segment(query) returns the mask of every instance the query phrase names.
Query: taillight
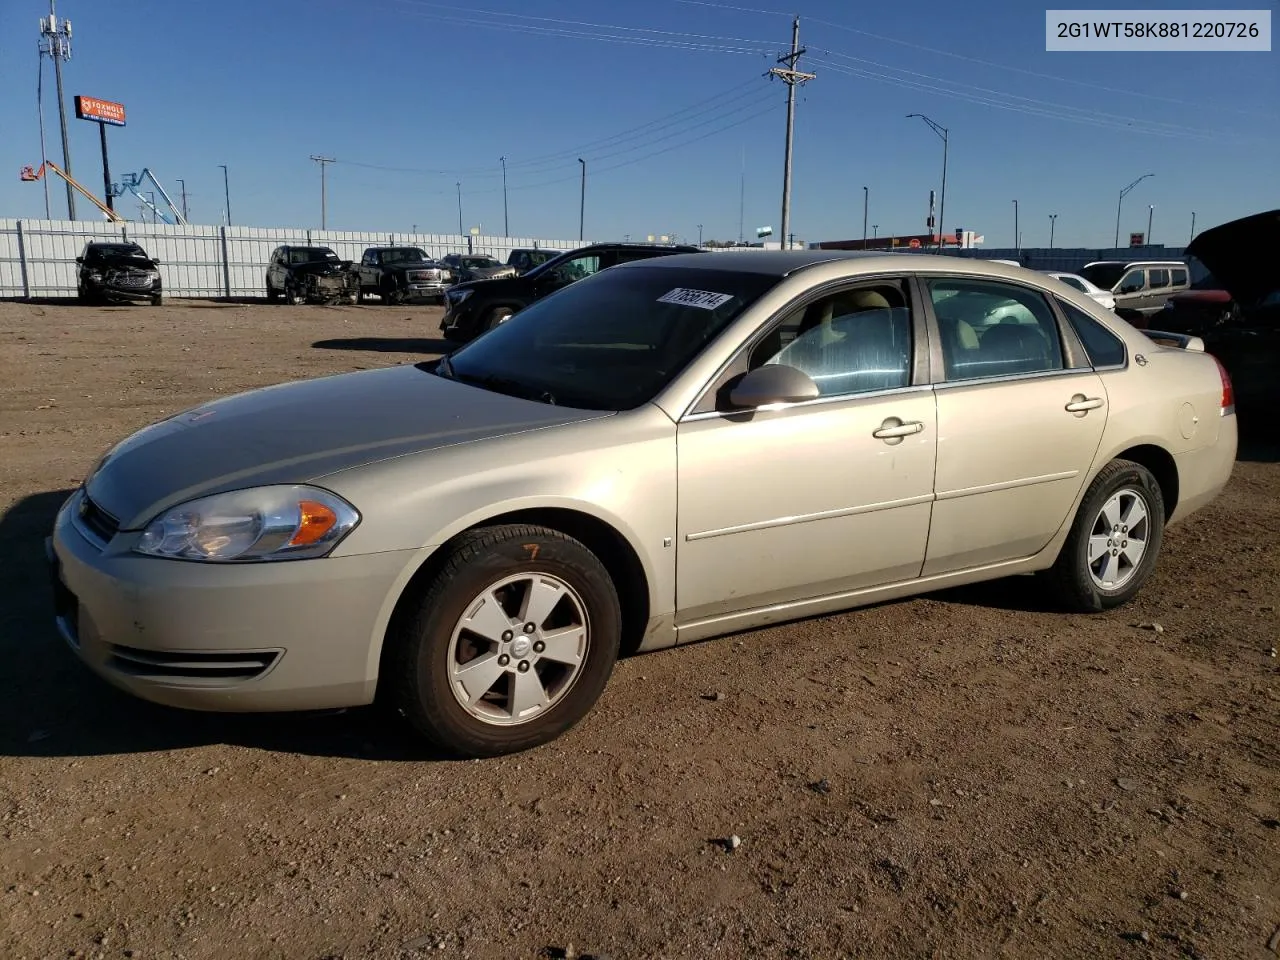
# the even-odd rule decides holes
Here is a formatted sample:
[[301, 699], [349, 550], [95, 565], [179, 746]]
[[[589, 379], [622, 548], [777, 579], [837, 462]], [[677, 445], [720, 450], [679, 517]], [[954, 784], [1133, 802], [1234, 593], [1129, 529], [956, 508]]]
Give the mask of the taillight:
[[1220, 416], [1234, 415], [1235, 409], [1234, 391], [1230, 375], [1218, 357], [1213, 357], [1220, 374], [1222, 389], [1220, 408]]

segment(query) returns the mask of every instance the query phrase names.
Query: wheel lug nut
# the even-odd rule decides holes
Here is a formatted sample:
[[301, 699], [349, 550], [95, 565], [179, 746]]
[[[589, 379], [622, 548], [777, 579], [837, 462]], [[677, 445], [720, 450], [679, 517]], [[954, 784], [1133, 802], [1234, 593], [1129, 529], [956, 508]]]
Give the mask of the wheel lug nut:
[[542, 653], [545, 649], [545, 643], [542, 641], [536, 641], [533, 646], [534, 653]]
[[535, 623], [530, 622], [525, 624], [523, 628], [523, 632], [527, 634], [531, 634], [535, 631], [536, 627]]
[[502, 637], [502, 642], [509, 642], [513, 639], [514, 635], [513, 631], [508, 630], [503, 632]]
[[530, 667], [529, 661], [521, 661], [518, 665], [517, 669], [523, 673], [528, 671]]
[[510, 657], [506, 654], [501, 654], [498, 659], [499, 666], [505, 666], [509, 665], [510, 661]]

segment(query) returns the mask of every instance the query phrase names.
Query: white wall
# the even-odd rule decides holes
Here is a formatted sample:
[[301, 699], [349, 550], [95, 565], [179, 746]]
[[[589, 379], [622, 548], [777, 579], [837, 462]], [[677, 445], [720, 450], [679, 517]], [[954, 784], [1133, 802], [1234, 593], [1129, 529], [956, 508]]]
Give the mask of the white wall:
[[322, 231], [299, 228], [268, 228], [126, 223], [0, 219], [0, 297], [74, 297], [76, 290], [76, 258], [89, 240], [129, 240], [138, 243], [158, 260], [166, 296], [200, 298], [262, 296], [267, 259], [274, 248], [282, 244], [322, 245], [332, 247], [343, 259], [358, 260], [367, 246], [405, 245], [422, 247], [432, 257], [471, 250], [505, 260], [511, 249], [525, 246], [569, 251], [589, 241], [423, 234]]

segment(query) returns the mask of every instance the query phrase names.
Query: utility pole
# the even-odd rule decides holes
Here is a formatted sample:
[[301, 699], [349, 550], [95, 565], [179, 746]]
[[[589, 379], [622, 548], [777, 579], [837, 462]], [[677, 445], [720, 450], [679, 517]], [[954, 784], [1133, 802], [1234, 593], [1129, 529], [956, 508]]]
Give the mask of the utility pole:
[[505, 156], [499, 158], [502, 165], [503, 183], [504, 230], [504, 236], [509, 238], [510, 234], [509, 229], [508, 204], [507, 175]]
[[185, 181], [178, 177], [175, 181], [179, 183], [181, 190], [181, 207], [184, 220], [189, 220], [187, 201], [187, 195], [185, 187]]
[[869, 205], [869, 188], [864, 185], [864, 207], [863, 230], [863, 248], [865, 251], [867, 244], [867, 229]]
[[938, 250], [941, 251], [943, 243], [942, 237], [945, 225], [945, 197], [947, 170], [949, 142], [949, 130], [922, 114], [909, 114], [907, 118], [917, 117], [921, 119], [943, 140], [944, 149], [939, 215], [938, 222]]
[[797, 85], [816, 78], [815, 74], [798, 72], [795, 68], [805, 49], [799, 47], [799, 16], [793, 20], [793, 30], [790, 54], [778, 58], [777, 62], [787, 66], [771, 68], [769, 74], [777, 77], [787, 84], [788, 91], [784, 176], [781, 227], [780, 237], [789, 245], [792, 167], [795, 102], [795, 89]]
[[[48, 53], [54, 64], [61, 131], [63, 168], [69, 177], [72, 172], [69, 150], [68, 133], [63, 88], [62, 61], [70, 59], [72, 31], [70, 20], [59, 21], [56, 15], [55, 0], [50, 0], [50, 16], [40, 21], [40, 30], [45, 43], [40, 51]], [[69, 181], [65, 184], [69, 219], [76, 219], [74, 191]]]
[[226, 225], [231, 227], [232, 223], [229, 196], [229, 191], [228, 168], [224, 163], [219, 165], [224, 174], [224, 189], [226, 216]]
[[[43, 59], [46, 51], [42, 45], [38, 51], [39, 69], [37, 93], [37, 99], [41, 156], [41, 166], [44, 167], [47, 158], [43, 108]], [[46, 220], [51, 220], [49, 185], [49, 177], [41, 177], [43, 188]], [[42, 19], [42, 32], [44, 22]]]
[[745, 146], [742, 149], [742, 158], [740, 182], [740, 205], [739, 228], [738, 242], [740, 247], [745, 242], [744, 226], [745, 200]]
[[1194, 239], [1195, 235], [1195, 230], [1196, 214], [1193, 210], [1191, 217], [1191, 231], [1189, 241]]
[[1154, 206], [1152, 203], [1149, 207], [1149, 215], [1147, 232], [1145, 240], [1147, 245], [1150, 246], [1152, 242], [1151, 234]]
[[1148, 173], [1140, 177], [1121, 190], [1119, 196], [1117, 210], [1115, 233], [1115, 247], [1119, 249], [1121, 207], [1124, 197], [1130, 192], [1143, 180], [1154, 175], [1153, 173]]
[[698, 232], [698, 247], [701, 249], [703, 245], [703, 224], [697, 224]]
[[334, 159], [316, 155], [311, 155], [310, 158], [320, 164], [322, 195], [322, 220], [321, 229], [325, 231], [327, 224], [327, 208], [326, 171], [326, 165], [335, 162]]
[[463, 224], [462, 199], [461, 186], [460, 181], [456, 182], [458, 206], [458, 214], [459, 236], [465, 235]]
[[586, 161], [582, 158], [578, 158], [578, 162], [581, 164], [582, 170], [580, 207], [580, 222], [579, 239], [581, 242], [584, 238], [585, 195], [586, 179]]
[[1057, 214], [1050, 214], [1049, 217], [1051, 226], [1050, 231], [1049, 249], [1054, 249], [1054, 232]]
[[1018, 224], [1019, 224], [1019, 208], [1018, 199], [1013, 199], [1015, 226], [1015, 254], [1020, 253], [1020, 236]]

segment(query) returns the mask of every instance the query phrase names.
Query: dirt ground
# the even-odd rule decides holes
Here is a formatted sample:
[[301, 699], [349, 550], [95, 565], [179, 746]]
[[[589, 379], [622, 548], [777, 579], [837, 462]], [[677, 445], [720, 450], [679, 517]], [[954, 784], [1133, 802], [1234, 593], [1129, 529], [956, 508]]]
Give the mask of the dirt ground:
[[599, 707], [575, 730], [539, 751], [488, 762], [441, 762], [373, 710], [323, 715], [222, 716], [169, 711], [118, 694], [83, 669], [54, 634], [41, 547], [57, 506], [106, 447], [139, 427], [208, 398], [279, 381], [422, 359], [437, 352], [437, 308], [298, 307], [177, 302], [157, 309], [0, 303], [0, 954], [3, 958], [532, 958], [1125, 957], [1262, 958], [1280, 954], [1280, 465], [1275, 448], [1244, 448], [1231, 484], [1219, 501], [1168, 534], [1158, 574], [1132, 606], [1103, 616], [1044, 613], [1020, 579], [755, 632], [621, 661]]

